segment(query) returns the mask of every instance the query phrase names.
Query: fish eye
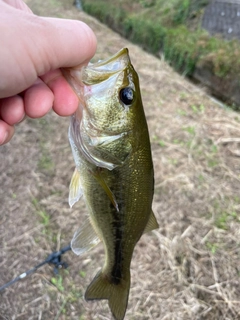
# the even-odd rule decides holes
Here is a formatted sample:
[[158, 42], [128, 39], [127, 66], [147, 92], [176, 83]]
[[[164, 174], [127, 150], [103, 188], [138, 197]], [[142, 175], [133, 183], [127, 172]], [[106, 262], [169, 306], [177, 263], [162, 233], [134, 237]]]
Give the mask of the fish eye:
[[134, 93], [133, 89], [129, 87], [124, 87], [126, 88], [122, 88], [119, 93], [120, 100], [126, 105], [128, 105], [132, 104], [132, 103], [134, 99]]

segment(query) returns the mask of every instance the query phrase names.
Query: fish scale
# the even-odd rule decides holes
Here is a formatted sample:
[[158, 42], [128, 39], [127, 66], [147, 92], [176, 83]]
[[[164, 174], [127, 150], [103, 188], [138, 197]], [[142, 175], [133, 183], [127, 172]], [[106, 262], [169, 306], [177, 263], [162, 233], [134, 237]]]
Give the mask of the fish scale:
[[79, 97], [79, 109], [72, 118], [69, 131], [69, 138], [76, 166], [70, 185], [69, 202], [71, 206], [83, 195], [89, 214], [89, 219], [83, 223], [74, 235], [72, 242], [72, 249], [75, 253], [80, 254], [89, 250], [101, 240], [105, 250], [105, 263], [88, 287], [85, 293], [85, 300], [92, 300], [107, 299], [114, 319], [123, 320], [126, 311], [130, 286], [130, 266], [134, 248], [142, 234], [159, 227], [151, 208], [152, 204], [154, 185], [154, 175], [148, 129], [141, 98], [138, 76], [131, 63], [128, 53], [128, 49], [124, 48], [111, 58], [82, 68], [80, 73], [78, 68], [72, 68], [63, 70], [64, 75]]

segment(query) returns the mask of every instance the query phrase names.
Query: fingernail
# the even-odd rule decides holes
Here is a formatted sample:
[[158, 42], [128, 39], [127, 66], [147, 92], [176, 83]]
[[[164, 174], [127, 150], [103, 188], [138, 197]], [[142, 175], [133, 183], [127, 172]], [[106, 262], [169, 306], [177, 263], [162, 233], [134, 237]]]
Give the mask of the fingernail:
[[1, 145], [7, 142], [9, 134], [10, 133], [6, 132], [0, 144]]
[[26, 116], [26, 114], [22, 115], [24, 116], [16, 123], [18, 124], [25, 120]]

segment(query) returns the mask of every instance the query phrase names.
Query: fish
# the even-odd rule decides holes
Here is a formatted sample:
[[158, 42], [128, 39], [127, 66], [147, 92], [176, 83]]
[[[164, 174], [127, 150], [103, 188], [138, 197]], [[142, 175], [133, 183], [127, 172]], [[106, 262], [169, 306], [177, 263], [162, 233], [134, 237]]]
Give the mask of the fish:
[[130, 267], [133, 251], [142, 234], [160, 227], [152, 210], [152, 205], [154, 190], [154, 172], [148, 128], [142, 102], [138, 76], [131, 62], [127, 48], [124, 48], [108, 59], [81, 67], [64, 69], [63, 74], [79, 98], [79, 108], [71, 118], [69, 130], [69, 139], [76, 167], [71, 180], [69, 190], [69, 203], [71, 207], [83, 196], [89, 213], [88, 217], [74, 235], [71, 243], [72, 251], [79, 255], [89, 250], [102, 241], [105, 253], [104, 265], [87, 288], [84, 296], [86, 301], [104, 299], [108, 300], [109, 307], [115, 320], [123, 320], [126, 312], [130, 287]]

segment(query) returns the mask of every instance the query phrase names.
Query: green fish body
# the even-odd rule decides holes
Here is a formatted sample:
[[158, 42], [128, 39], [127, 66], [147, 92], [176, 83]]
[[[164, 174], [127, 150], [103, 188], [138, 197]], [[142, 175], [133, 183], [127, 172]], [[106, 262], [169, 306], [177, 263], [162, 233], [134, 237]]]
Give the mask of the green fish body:
[[69, 132], [69, 138], [76, 166], [70, 186], [69, 202], [71, 206], [83, 195], [89, 212], [89, 221], [85, 222], [75, 235], [72, 241], [72, 250], [79, 254], [87, 250], [102, 240], [105, 251], [105, 263], [86, 290], [85, 300], [107, 299], [112, 313], [116, 320], [123, 319], [126, 311], [130, 284], [130, 264], [134, 248], [143, 233], [154, 229], [159, 226], [151, 210], [154, 187], [154, 176], [148, 129], [142, 104], [138, 76], [131, 63], [128, 53], [128, 49], [124, 48], [110, 59], [93, 64], [81, 69], [71, 69], [64, 71], [66, 77], [79, 97], [80, 104], [79, 109], [72, 117]]

